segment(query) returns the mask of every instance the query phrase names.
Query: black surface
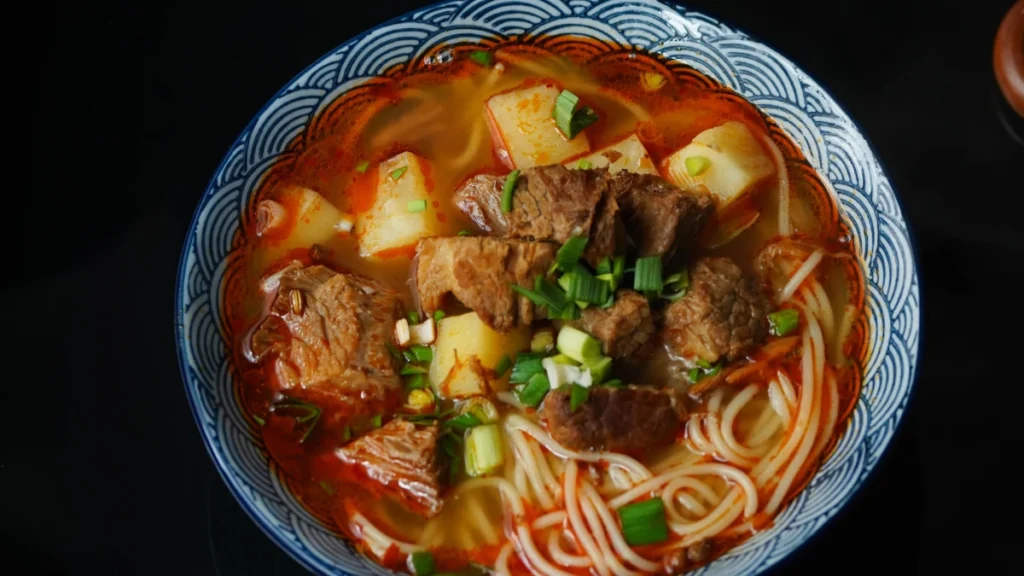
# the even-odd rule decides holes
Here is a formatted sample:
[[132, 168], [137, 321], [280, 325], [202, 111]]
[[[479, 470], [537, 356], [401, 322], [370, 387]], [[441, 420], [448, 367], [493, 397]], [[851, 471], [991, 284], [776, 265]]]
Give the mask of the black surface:
[[[24, 71], [7, 70], [8, 95], [27, 95], [33, 107], [8, 104], [30, 134], [33, 151], [30, 171], [11, 159], [9, 171], [27, 176], [27, 183], [4, 190], [15, 227], [9, 231], [3, 301], [10, 326], [5, 347], [4, 440], [0, 458], [5, 565], [28, 561], [26, 571], [228, 574], [292, 574], [301, 570], [248, 520], [214, 471], [189, 412], [179, 375], [172, 329], [174, 283], [180, 248], [196, 202], [230, 143], [266, 100], [302, 68], [353, 34], [422, 3], [380, 1], [356, 10], [350, 2], [210, 5], [36, 5], [9, 26], [28, 33], [8, 54]], [[990, 52], [998, 22], [1011, 2], [934, 3], [807, 2], [689, 2], [779, 49], [824, 86], [857, 121], [886, 166], [916, 238], [923, 285], [924, 338], [915, 394], [900, 431], [874, 476], [834, 523], [777, 569], [779, 573], [940, 573], [959, 568], [1002, 574], [1021, 545], [1021, 386], [1019, 365], [1024, 228], [1021, 223], [1024, 152], [1000, 123]], [[23, 134], [12, 127], [6, 133], [18, 148]]]

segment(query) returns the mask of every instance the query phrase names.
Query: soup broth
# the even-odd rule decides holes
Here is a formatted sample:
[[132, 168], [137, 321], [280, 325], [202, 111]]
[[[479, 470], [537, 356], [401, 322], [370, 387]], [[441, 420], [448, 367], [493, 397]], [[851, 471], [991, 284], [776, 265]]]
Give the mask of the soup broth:
[[[770, 522], [831, 451], [857, 398], [864, 347], [863, 292], [860, 268], [830, 191], [779, 127], [743, 99], [688, 68], [625, 49], [599, 48], [568, 37], [554, 53], [515, 43], [488, 48], [456, 50], [446, 63], [419, 66], [370, 81], [334, 102], [293, 145], [296, 154], [276, 165], [262, 181], [238, 239], [245, 248], [225, 292], [242, 404], [286, 483], [313, 513], [385, 566], [417, 572], [428, 555], [437, 571], [472, 568], [503, 573], [565, 574], [682, 571], [704, 564]], [[599, 118], [580, 132], [589, 144], [587, 152], [564, 158], [538, 152], [536, 165], [564, 164], [572, 170], [592, 170], [584, 159], [634, 136], [648, 154], [638, 165], [674, 184], [672, 157], [707, 131], [731, 122], [744, 126], [775, 170], [728, 204], [715, 199], [713, 212], [694, 243], [661, 256], [661, 280], [688, 269], [690, 286], [679, 302], [698, 297], [701, 276], [694, 262], [727, 260], [759, 287], [773, 312], [788, 309], [799, 315], [799, 326], [782, 335], [771, 335], [732, 358], [709, 363], [666, 345], [674, 300], [648, 292], [653, 341], [644, 343], [643, 354], [614, 359], [604, 381], [676, 394], [678, 426], [668, 441], [639, 450], [571, 449], [556, 440], [548, 408], [522, 406], [525, 383], [509, 383], [509, 371], [543, 329], [560, 343], [565, 322], [545, 320], [540, 306], [518, 349], [503, 350], [510, 366], [484, 365], [488, 387], [483, 396], [500, 439], [500, 467], [475, 476], [467, 472], [468, 444], [483, 420], [464, 430], [447, 423], [467, 411], [468, 398], [442, 394], [433, 381], [446, 323], [474, 312], [473, 304], [448, 297], [441, 315], [422, 308], [416, 272], [418, 241], [369, 253], [366, 246], [380, 218], [380, 191], [422, 181], [423, 198], [396, 196], [406, 214], [432, 238], [488, 236], [453, 196], [473, 178], [494, 176], [504, 182], [513, 167], [536, 183], [531, 167], [518, 166], [488, 105], [493, 97], [541, 85], [572, 93]], [[292, 288], [290, 304], [272, 279], [290, 266], [316, 266], [377, 282], [363, 291], [371, 298], [383, 287], [394, 291], [411, 327], [433, 322], [433, 359], [416, 358], [387, 325], [388, 343], [402, 369], [401, 388], [379, 397], [364, 391], [358, 399], [309, 380], [295, 360], [297, 317], [331, 305], [326, 299]], [[439, 509], [425, 512], [415, 496], [395, 497], [395, 487], [342, 451], [398, 420], [416, 420], [416, 427], [437, 426], [441, 436], [429, 465], [440, 468]], [[624, 511], [637, 504], [658, 508], [654, 523], [667, 528], [665, 538], [633, 546]], [[253, 341], [273, 314], [294, 315], [267, 354]], [[605, 384], [571, 382], [568, 390], [589, 390], [582, 406], [597, 402]], [[636, 268], [636, 241], [615, 244]], [[413, 407], [413, 392], [427, 392], [430, 405]], [[620, 290], [636, 284], [635, 270], [623, 273]], [[321, 196], [310, 201], [293, 190], [312, 190]], [[387, 164], [405, 152], [413, 164]], [[631, 237], [620, 221], [616, 238]], [[256, 204], [270, 199], [278, 213]]]

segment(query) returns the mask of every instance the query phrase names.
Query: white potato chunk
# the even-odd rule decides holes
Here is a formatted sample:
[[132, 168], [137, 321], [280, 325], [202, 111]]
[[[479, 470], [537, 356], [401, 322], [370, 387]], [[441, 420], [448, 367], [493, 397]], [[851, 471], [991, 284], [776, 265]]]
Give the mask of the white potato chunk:
[[[507, 333], [498, 332], [486, 325], [474, 311], [463, 315], [446, 317], [438, 323], [433, 357], [428, 376], [436, 391], [443, 396], [464, 395], [481, 387], [478, 366], [491, 372], [505, 355], [514, 358], [517, 352], [529, 346], [531, 335], [528, 327], [521, 327]], [[501, 383], [492, 381], [492, 387]], [[486, 374], [483, 383], [487, 384]]]
[[276, 206], [274, 216], [261, 223], [267, 229], [263, 234], [277, 251], [285, 251], [297, 248], [308, 248], [314, 244], [326, 242], [337, 234], [344, 231], [345, 226], [351, 222], [351, 216], [339, 210], [316, 191], [300, 186], [290, 185], [280, 190], [276, 201], [263, 201], [268, 206]]
[[646, 149], [636, 134], [631, 135], [620, 141], [582, 158], [569, 161], [564, 164], [567, 168], [578, 168], [581, 161], [588, 161], [592, 168], [598, 168], [607, 167], [610, 173], [615, 173], [623, 170], [640, 174], [658, 175], [658, 172]]
[[580, 132], [573, 140], [568, 140], [557, 127], [552, 115], [556, 100], [561, 91], [557, 86], [540, 85], [495, 95], [486, 102], [490, 130], [500, 156], [508, 161], [513, 168], [525, 168], [562, 162], [566, 159], [590, 152], [589, 142], [585, 132]]
[[[755, 185], [775, 173], [776, 168], [771, 158], [764, 150], [755, 135], [742, 123], [733, 121], [704, 131], [697, 135], [690, 144], [673, 154], [664, 161], [669, 180], [685, 189], [698, 189], [701, 183], [715, 196], [720, 210], [740, 198]], [[708, 159], [707, 168], [702, 172], [691, 177], [687, 170], [686, 160], [692, 157], [702, 157]]]
[[[442, 233], [441, 224], [437, 217], [437, 209], [433, 206], [425, 175], [426, 160], [408, 152], [404, 152], [379, 164], [375, 201], [370, 209], [359, 215], [356, 226], [361, 256], [371, 260], [378, 260], [397, 250], [412, 246], [420, 239]], [[421, 207], [424, 202], [426, 207], [419, 212], [410, 207]]]

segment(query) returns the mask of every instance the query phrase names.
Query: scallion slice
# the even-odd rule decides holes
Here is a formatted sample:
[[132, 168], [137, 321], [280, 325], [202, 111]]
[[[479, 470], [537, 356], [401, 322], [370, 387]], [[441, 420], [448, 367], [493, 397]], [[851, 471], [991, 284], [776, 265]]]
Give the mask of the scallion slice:
[[565, 305], [564, 293], [556, 286], [551, 285], [543, 277], [539, 276], [535, 280], [535, 284], [533, 290], [514, 284], [510, 285], [512, 289], [521, 294], [536, 305], [546, 307], [549, 312], [549, 317], [558, 317]]
[[408, 321], [409, 319], [410, 324], [420, 324], [420, 317], [418, 311], [412, 309], [407, 315]]
[[554, 347], [554, 335], [551, 329], [541, 329], [534, 333], [531, 339], [530, 348], [531, 352], [540, 354], [550, 352]]
[[570, 125], [570, 133], [566, 135], [572, 140], [580, 132], [598, 121], [599, 117], [595, 111], [588, 106], [584, 106], [576, 111], [573, 116]]
[[427, 388], [428, 384], [425, 374], [414, 374], [406, 383], [405, 387], [409, 390], [415, 390]]
[[596, 273], [598, 276], [605, 275], [610, 275], [612, 272], [612, 261], [610, 257], [604, 256], [599, 262], [596, 268]]
[[797, 328], [800, 318], [800, 314], [798, 310], [793, 308], [787, 308], [770, 313], [768, 316], [770, 327], [770, 334], [777, 336], [785, 336]]
[[435, 323], [439, 323], [446, 315], [446, 314], [443, 310], [439, 309], [434, 312], [433, 317], [435, 321]]
[[404, 174], [408, 170], [408, 166], [403, 166], [395, 170], [390, 173], [390, 177], [395, 181], [398, 181]]
[[668, 539], [668, 531], [663, 500], [659, 497], [627, 505], [618, 509], [624, 537], [628, 544], [632, 546], [637, 546], [660, 543]]
[[578, 162], [577, 167], [579, 169], [589, 169], [593, 167], [593, 166], [592, 162], [586, 159], [582, 159]]
[[582, 363], [601, 357], [601, 343], [590, 335], [582, 331], [570, 326], [565, 326], [559, 332], [557, 339], [557, 347], [559, 352], [578, 362]]
[[510, 384], [516, 384], [527, 383], [534, 375], [544, 373], [544, 368], [542, 364], [542, 354], [524, 353], [518, 354], [510, 378]]
[[376, 414], [378, 415], [373, 416], [371, 420], [371, 424], [374, 429], [379, 428], [382, 426], [382, 415], [380, 414]]
[[500, 426], [496, 424], [484, 424], [472, 428], [466, 436], [465, 447], [465, 461], [467, 474], [472, 477], [477, 477], [492, 473], [500, 469], [504, 463], [503, 444]]
[[407, 203], [407, 211], [411, 213], [416, 213], [425, 211], [427, 208], [427, 201], [423, 199], [418, 200], [414, 200]]
[[591, 359], [583, 363], [584, 368], [590, 371], [593, 383], [598, 384], [602, 382], [610, 374], [612, 366], [612, 360], [610, 357], [602, 356], [595, 359]]
[[702, 359], [698, 359], [696, 362], [697, 366], [701, 368], [706, 370], [711, 369], [712, 366], [711, 363], [706, 360]]
[[491, 53], [486, 51], [479, 50], [471, 53], [470, 52], [469, 59], [483, 67], [491, 67], [493, 63], [493, 57]]
[[252, 417], [255, 422], [261, 427], [265, 425], [266, 423], [265, 419], [263, 418], [258, 415], [253, 414]]
[[510, 357], [507, 354], [502, 356], [497, 364], [494, 369], [495, 374], [498, 378], [502, 378], [512, 365]]
[[601, 385], [612, 388], [623, 388], [625, 387], [621, 379], [614, 379], [606, 381]]
[[436, 570], [435, 559], [432, 553], [428, 551], [416, 551], [409, 556], [408, 563], [408, 567], [415, 576], [430, 576], [434, 574]]
[[559, 268], [564, 272], [570, 272], [575, 269], [587, 246], [588, 238], [584, 236], [573, 236], [568, 239], [559, 249], [556, 255], [556, 260]]
[[662, 298], [671, 301], [676, 301], [683, 297], [686, 293], [689, 287], [689, 278], [687, 269], [683, 269], [681, 272], [671, 275], [663, 281], [663, 288], [659, 295]]
[[572, 118], [579, 101], [578, 96], [567, 90], [563, 90], [556, 99], [555, 105], [552, 111], [552, 117], [555, 121], [558, 128], [565, 136], [571, 139], [570, 135]]
[[470, 412], [465, 413], [450, 419], [445, 423], [449, 428], [457, 432], [462, 433], [469, 429], [482, 424], [483, 422], [475, 415]]
[[695, 177], [705, 172], [711, 166], [711, 161], [707, 157], [701, 156], [690, 156], [685, 159], [684, 163], [688, 176]]
[[513, 209], [513, 197], [516, 185], [521, 171], [517, 169], [509, 173], [505, 181], [501, 201], [501, 206], [502, 212], [507, 213], [511, 212]]
[[570, 412], [574, 412], [588, 400], [589, 396], [589, 389], [578, 384], [572, 384], [570, 390]]
[[356, 171], [360, 173], [364, 173], [368, 170], [369, 166], [369, 161], [364, 160], [359, 163], [356, 167]]
[[460, 230], [457, 234], [458, 238], [459, 237], [471, 236], [471, 232], [467, 230]]
[[421, 366], [414, 364], [407, 364], [401, 368], [400, 375], [403, 376], [409, 376], [419, 374], [425, 374], [429, 371], [427, 369]]
[[659, 256], [637, 258], [634, 278], [634, 289], [641, 292], [648, 291], [652, 291], [656, 292], [661, 290], [663, 286], [662, 277], [662, 264]]
[[562, 308], [558, 314], [553, 317], [564, 320], [575, 320], [581, 318], [580, 308], [575, 301], [570, 301]]
[[433, 352], [431, 348], [423, 345], [414, 345], [409, 348], [418, 362], [431, 362], [433, 358]]
[[[537, 407], [550, 390], [550, 383], [544, 371], [543, 365], [541, 366], [540, 371], [532, 376], [526, 384], [517, 391], [517, 396], [521, 404], [528, 407]], [[541, 360], [538, 359], [538, 365]]]
[[276, 412], [282, 412], [286, 415], [292, 416], [298, 425], [305, 428], [299, 442], [304, 443], [308, 438], [316, 427], [322, 414], [322, 410], [319, 406], [294, 398], [285, 396], [282, 400], [274, 404], [273, 409]]
[[594, 277], [583, 267], [579, 267], [572, 275], [566, 293], [566, 298], [573, 301], [594, 304], [604, 304], [608, 298], [609, 290], [609, 284]]

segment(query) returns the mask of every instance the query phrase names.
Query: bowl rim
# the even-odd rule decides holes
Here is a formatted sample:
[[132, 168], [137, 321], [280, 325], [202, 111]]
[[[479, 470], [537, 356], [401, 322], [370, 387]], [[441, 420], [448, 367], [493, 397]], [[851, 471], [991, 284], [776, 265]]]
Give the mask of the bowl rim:
[[[187, 403], [206, 451], [211, 458], [218, 475], [243, 511], [264, 534], [299, 565], [313, 573], [319, 568], [298, 552], [256, 513], [246, 497], [227, 474], [228, 464], [213, 446], [212, 438], [204, 432], [196, 400], [189, 388], [188, 362], [186, 358], [187, 338], [185, 331], [185, 316], [187, 312], [183, 298], [189, 254], [198, 239], [198, 219], [216, 189], [216, 180], [230, 160], [230, 154], [252, 130], [261, 116], [308, 72], [345, 47], [356, 43], [384, 27], [398, 23], [415, 14], [449, 4], [452, 0], [436, 0], [421, 7], [410, 10], [378, 23], [342, 41], [323, 53], [286, 82], [264, 102], [230, 144], [204, 188], [191, 217], [179, 257], [174, 298], [174, 331], [178, 364]], [[905, 230], [910, 256], [908, 261], [910, 274], [917, 286], [917, 341], [907, 350], [915, 355], [908, 359], [909, 371], [906, 392], [902, 400], [903, 412], [896, 417], [892, 434], [885, 441], [879, 457], [856, 483], [834, 514], [828, 516], [805, 538], [782, 556], [766, 564], [763, 569], [772, 570], [791, 564], [799, 552], [818, 539], [835, 525], [834, 520], [847, 514], [855, 500], [860, 498], [866, 485], [875, 480], [882, 463], [889, 460], [892, 441], [903, 432], [906, 413], [912, 408], [916, 390], [920, 354], [925, 340], [924, 309], [925, 292], [918, 264], [920, 260], [916, 234], [888, 170], [877, 150], [858, 122], [848, 113], [846, 108], [825, 85], [796, 64], [795, 60], [755, 35], [729, 25], [729, 29], [753, 43], [769, 49], [818, 87], [834, 102], [836, 109], [850, 121], [882, 173], [886, 177]], [[679, 15], [687, 18], [698, 17], [721, 26], [722, 20], [699, 11], [691, 10], [681, 4], [664, 0], [646, 0], [656, 2]], [[810, 481], [820, 473], [821, 462]], [[836, 203], [841, 215], [844, 209]], [[855, 416], [851, 413], [846, 423]]]

